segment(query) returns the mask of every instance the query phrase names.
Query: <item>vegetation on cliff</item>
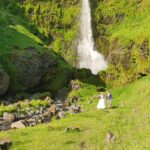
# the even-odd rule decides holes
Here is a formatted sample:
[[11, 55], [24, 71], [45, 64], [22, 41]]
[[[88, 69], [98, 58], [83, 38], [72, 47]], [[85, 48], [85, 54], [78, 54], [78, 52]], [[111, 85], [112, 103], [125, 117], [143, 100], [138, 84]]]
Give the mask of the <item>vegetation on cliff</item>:
[[33, 27], [36, 35], [39, 35], [40, 38], [47, 43], [47, 45], [53, 48], [55, 52], [62, 56], [67, 62], [73, 65], [75, 65], [75, 56], [76, 54], [75, 49], [75, 45], [74, 41], [76, 36], [77, 36], [78, 26], [78, 22], [77, 20], [79, 15], [80, 9], [79, 0], [75, 0], [71, 1], [70, 0], [64, 1], [46, 1], [48, 0], [32, 1], [26, 0], [20, 3], [21, 7], [24, 11], [24, 15]]
[[[7, 73], [10, 77], [10, 82], [9, 91], [17, 92], [26, 91], [37, 86], [40, 82], [42, 87], [34, 89], [34, 91], [43, 90], [49, 90], [55, 92], [67, 85], [73, 73], [77, 69], [74, 69], [65, 62], [59, 55], [63, 56], [70, 64], [73, 59], [73, 50], [67, 48], [71, 48], [72, 42], [75, 36], [75, 32], [78, 26], [74, 22], [77, 15], [78, 9], [78, 1], [66, 2], [60, 1], [62, 2], [46, 1], [22, 1], [22, 2], [15, 0], [11, 1], [0, 1], [0, 30], [1, 34], [0, 39], [0, 62], [1, 66]], [[2, 90], [7, 87], [2, 85]], [[49, 48], [53, 47], [54, 51]], [[69, 62], [68, 58], [71, 60]]]
[[150, 29], [149, 24], [150, 18], [149, 14], [150, 6], [150, 2], [148, 1], [124, 0], [120, 1], [116, 0], [105, 1], [103, 0], [99, 1], [95, 0], [91, 1], [93, 21], [93, 28], [94, 36], [96, 43], [97, 49], [104, 54], [107, 59], [109, 63], [109, 66], [106, 72], [100, 73], [101, 77], [103, 76], [106, 82], [114, 86], [123, 85], [134, 80], [150, 73], [150, 37], [149, 39]]

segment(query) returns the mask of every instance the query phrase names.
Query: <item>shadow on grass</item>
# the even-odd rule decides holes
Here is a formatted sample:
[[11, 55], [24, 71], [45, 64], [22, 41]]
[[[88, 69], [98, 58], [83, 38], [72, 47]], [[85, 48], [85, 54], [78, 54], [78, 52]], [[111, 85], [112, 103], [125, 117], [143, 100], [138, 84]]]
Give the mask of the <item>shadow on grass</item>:
[[75, 144], [77, 142], [73, 141], [66, 141], [65, 144], [67, 145], [71, 144]]

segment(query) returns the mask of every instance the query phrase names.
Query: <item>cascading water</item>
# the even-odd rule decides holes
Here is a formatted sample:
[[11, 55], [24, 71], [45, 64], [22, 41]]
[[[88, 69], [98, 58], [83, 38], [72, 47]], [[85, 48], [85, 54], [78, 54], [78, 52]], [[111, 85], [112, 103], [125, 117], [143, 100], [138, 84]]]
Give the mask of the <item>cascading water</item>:
[[82, 0], [82, 6], [80, 20], [80, 38], [78, 46], [78, 50], [79, 64], [79, 68], [86, 68], [91, 70], [93, 74], [97, 74], [100, 70], [105, 70], [107, 67], [107, 63], [104, 59], [103, 55], [102, 55], [95, 50], [94, 45], [94, 41], [92, 35], [91, 17], [91, 12], [90, 7], [89, 0]]

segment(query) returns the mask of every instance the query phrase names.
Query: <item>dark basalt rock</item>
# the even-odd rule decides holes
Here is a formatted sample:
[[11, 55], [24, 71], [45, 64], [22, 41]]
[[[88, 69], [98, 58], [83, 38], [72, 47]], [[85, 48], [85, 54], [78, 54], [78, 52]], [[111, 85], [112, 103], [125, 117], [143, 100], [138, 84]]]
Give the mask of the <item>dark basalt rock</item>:
[[0, 64], [0, 95], [4, 94], [8, 89], [9, 85], [9, 76], [6, 72], [1, 66]]
[[19, 84], [25, 89], [28, 89], [34, 87], [39, 84], [43, 76], [44, 75], [48, 72], [51, 67], [51, 63], [52, 65], [53, 63], [51, 56], [48, 52], [44, 54], [39, 54], [36, 49], [32, 48], [27, 48], [29, 49], [19, 50], [14, 50], [11, 55], [11, 60], [13, 63], [15, 65], [18, 76], [17, 81], [18, 79]]

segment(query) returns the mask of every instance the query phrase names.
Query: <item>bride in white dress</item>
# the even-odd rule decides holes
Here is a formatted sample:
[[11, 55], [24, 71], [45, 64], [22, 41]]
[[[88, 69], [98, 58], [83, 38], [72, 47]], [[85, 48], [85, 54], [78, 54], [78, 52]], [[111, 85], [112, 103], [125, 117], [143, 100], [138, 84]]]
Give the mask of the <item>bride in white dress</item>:
[[99, 97], [99, 101], [97, 107], [97, 109], [105, 109], [106, 108], [105, 103], [104, 96], [101, 94]]

